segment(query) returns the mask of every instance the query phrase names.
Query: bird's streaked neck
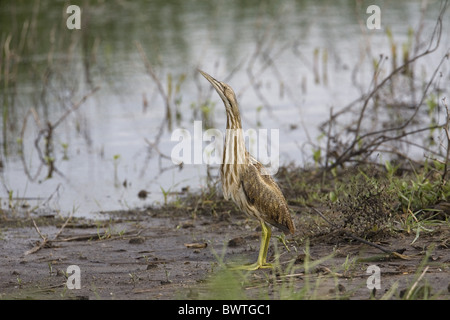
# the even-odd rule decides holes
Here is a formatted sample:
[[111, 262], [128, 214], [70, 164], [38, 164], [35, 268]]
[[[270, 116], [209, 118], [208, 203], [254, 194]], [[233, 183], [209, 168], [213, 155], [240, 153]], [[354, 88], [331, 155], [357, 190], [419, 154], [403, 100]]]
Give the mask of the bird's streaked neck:
[[246, 155], [245, 142], [243, 130], [239, 122], [239, 126], [227, 126], [225, 138], [225, 145], [223, 157], [223, 164], [243, 164], [247, 163]]
[[226, 128], [229, 129], [242, 129], [242, 125], [240, 115], [238, 114], [237, 116], [232, 114], [232, 111], [228, 109], [226, 109], [227, 119], [227, 124]]
[[246, 163], [245, 154], [245, 142], [240, 115], [237, 103], [238, 102], [234, 101], [233, 109], [229, 107], [225, 106], [227, 117], [227, 128], [225, 137], [224, 164], [242, 164]]

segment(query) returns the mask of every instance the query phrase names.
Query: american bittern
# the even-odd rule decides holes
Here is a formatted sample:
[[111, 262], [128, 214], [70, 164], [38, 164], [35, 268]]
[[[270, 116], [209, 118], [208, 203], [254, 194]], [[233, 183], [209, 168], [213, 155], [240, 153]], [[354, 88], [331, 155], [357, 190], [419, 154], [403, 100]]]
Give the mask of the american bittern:
[[211, 83], [221, 98], [225, 106], [227, 117], [227, 128], [221, 168], [221, 179], [224, 197], [227, 201], [230, 197], [242, 211], [260, 221], [262, 230], [261, 244], [258, 258], [256, 263], [239, 267], [248, 270], [255, 270], [261, 268], [270, 268], [273, 266], [266, 261], [271, 233], [271, 228], [266, 223], [273, 225], [286, 233], [295, 233], [295, 227], [290, 215], [287, 203], [280, 189], [261, 163], [249, 154], [245, 147], [240, 114], [235, 94], [232, 88], [224, 82], [218, 81], [206, 73], [199, 70], [202, 75]]

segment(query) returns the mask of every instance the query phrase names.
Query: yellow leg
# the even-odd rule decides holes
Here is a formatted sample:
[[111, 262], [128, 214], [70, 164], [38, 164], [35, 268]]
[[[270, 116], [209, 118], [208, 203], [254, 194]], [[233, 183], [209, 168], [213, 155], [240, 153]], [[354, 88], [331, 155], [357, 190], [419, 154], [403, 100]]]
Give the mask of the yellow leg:
[[249, 265], [245, 265], [234, 267], [232, 268], [234, 269], [247, 270], [256, 270], [262, 268], [272, 268], [271, 264], [266, 262], [267, 255], [271, 236], [271, 228], [266, 225], [265, 222], [261, 221], [262, 233], [260, 248], [258, 257], [257, 262], [254, 263]]

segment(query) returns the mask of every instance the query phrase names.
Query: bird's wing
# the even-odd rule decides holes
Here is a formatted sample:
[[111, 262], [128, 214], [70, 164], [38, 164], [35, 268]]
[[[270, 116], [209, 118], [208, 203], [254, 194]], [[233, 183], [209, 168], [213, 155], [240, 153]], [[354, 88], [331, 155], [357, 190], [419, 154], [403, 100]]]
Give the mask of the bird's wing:
[[287, 233], [295, 233], [295, 227], [290, 216], [287, 203], [280, 189], [270, 175], [262, 175], [260, 171], [265, 168], [258, 162], [247, 165], [243, 172], [241, 182], [244, 192], [250, 204], [254, 206], [260, 213], [262, 218], [267, 222]]

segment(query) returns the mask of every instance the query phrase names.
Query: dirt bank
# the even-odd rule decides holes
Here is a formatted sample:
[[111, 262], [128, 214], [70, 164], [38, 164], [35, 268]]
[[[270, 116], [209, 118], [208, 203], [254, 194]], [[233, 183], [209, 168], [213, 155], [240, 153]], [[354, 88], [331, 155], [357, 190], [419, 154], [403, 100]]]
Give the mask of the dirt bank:
[[[255, 222], [240, 214], [231, 214], [227, 211], [193, 215], [191, 210], [167, 208], [107, 213], [111, 219], [96, 221], [71, 219], [61, 230], [65, 220], [50, 216], [32, 217], [41, 232], [39, 236], [31, 218], [8, 217], [5, 213], [0, 228], [0, 298], [5, 299], [194, 299], [223, 297], [224, 289], [217, 289], [218, 278], [224, 271], [220, 265], [220, 261], [230, 262], [242, 259], [252, 262], [256, 259], [259, 246], [259, 231]], [[388, 257], [377, 249], [357, 242], [335, 233], [306, 238], [302, 234], [286, 238], [286, 248], [279, 240], [275, 231], [269, 255], [273, 260], [275, 251], [279, 253], [279, 268], [274, 271], [262, 270], [245, 275], [245, 281], [238, 284], [239, 288], [228, 288], [245, 294], [249, 298], [283, 298], [288, 287], [289, 294], [295, 295], [307, 285], [313, 289], [306, 297], [358, 299], [389, 297], [394, 299], [404, 297], [416, 282], [413, 298], [428, 298], [449, 299], [450, 279], [449, 229], [437, 226], [434, 231], [422, 235], [412, 244], [415, 234], [402, 234], [377, 242], [387, 248], [405, 249], [401, 258]], [[380, 268], [380, 289], [375, 291], [367, 289], [367, 267], [374, 264]], [[67, 289], [67, 268], [73, 264], [80, 268], [80, 289]], [[312, 212], [294, 216], [300, 231], [305, 219], [311, 219]], [[58, 234], [57, 238], [41, 248], [42, 236], [51, 240]], [[305, 259], [312, 266], [311, 270], [305, 270]]]

